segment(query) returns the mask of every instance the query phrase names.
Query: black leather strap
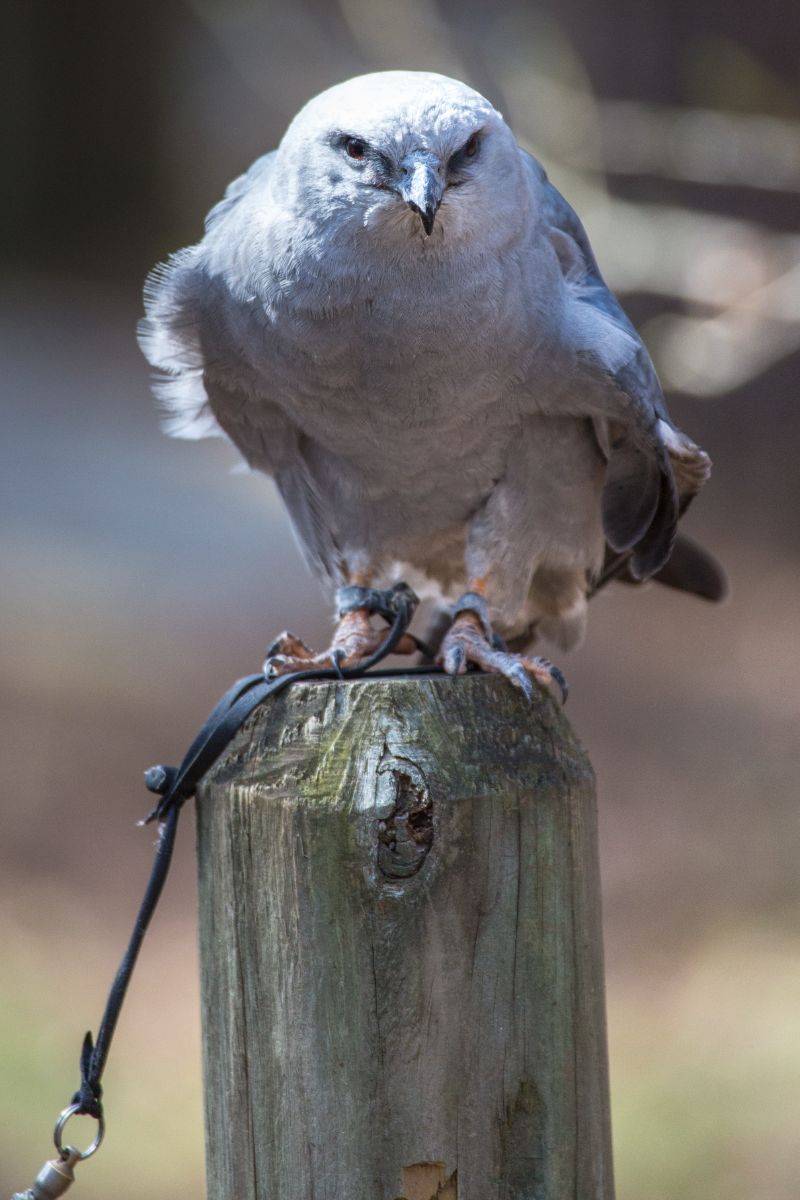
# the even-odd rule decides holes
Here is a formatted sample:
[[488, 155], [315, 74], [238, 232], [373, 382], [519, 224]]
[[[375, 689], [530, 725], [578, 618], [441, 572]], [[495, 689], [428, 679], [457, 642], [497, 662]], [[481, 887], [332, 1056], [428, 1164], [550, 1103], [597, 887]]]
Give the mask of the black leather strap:
[[418, 597], [406, 583], [399, 583], [389, 590], [383, 590], [354, 585], [349, 585], [339, 588], [336, 593], [337, 613], [339, 617], [356, 610], [363, 610], [381, 615], [390, 625], [401, 610], [409, 612], [408, 621], [419, 603]]
[[161, 797], [142, 825], [158, 819], [161, 825], [154, 864], [129, 942], [111, 987], [95, 1043], [90, 1032], [85, 1035], [80, 1056], [80, 1086], [70, 1102], [79, 1106], [77, 1112], [100, 1119], [103, 1111], [101, 1079], [126, 993], [144, 937], [162, 892], [170, 866], [181, 807], [194, 794], [199, 781], [215, 762], [256, 707], [295, 682], [314, 679], [349, 679], [361, 676], [392, 652], [406, 631], [417, 603], [416, 595], [404, 584], [398, 584], [389, 592], [375, 595], [392, 598], [377, 609], [392, 625], [379, 648], [358, 667], [318, 668], [295, 672], [267, 681], [262, 674], [250, 675], [236, 681], [226, 692], [209, 715], [187, 751], [179, 767], [153, 766], [144, 774], [147, 787]]

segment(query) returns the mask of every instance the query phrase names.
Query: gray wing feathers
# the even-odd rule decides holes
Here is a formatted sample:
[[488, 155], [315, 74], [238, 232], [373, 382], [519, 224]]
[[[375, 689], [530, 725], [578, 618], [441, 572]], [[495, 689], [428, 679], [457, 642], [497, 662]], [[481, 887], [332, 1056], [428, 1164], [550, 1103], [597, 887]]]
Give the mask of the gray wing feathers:
[[212, 248], [227, 218], [238, 219], [237, 208], [253, 189], [267, 183], [275, 152], [258, 159], [248, 171], [230, 184], [223, 199], [210, 211], [205, 221], [206, 241], [178, 253], [150, 273], [145, 285], [145, 316], [138, 325], [138, 341], [147, 359], [156, 370], [152, 388], [161, 408], [164, 427], [169, 434], [184, 438], [225, 437], [237, 448], [249, 466], [273, 476], [288, 509], [301, 546], [312, 568], [330, 573], [339, 557], [328, 508], [321, 500], [305, 458], [302, 436], [284, 410], [270, 400], [246, 365], [245, 354], [237, 355], [237, 313], [226, 279], [214, 271]]
[[[215, 355], [214, 349], [229, 303], [226, 285], [209, 272], [207, 244], [202, 242], [173, 255], [149, 274], [144, 285], [145, 315], [138, 324], [138, 340], [145, 357], [156, 370], [153, 389], [161, 410], [165, 431], [174, 436], [193, 439], [226, 434], [209, 397], [206, 385], [208, 368]], [[229, 185], [222, 200], [209, 212], [205, 224], [206, 235], [213, 234], [220, 222], [230, 215], [253, 187], [267, 181], [274, 156], [272, 152], [257, 160], [248, 171]]]
[[146, 358], [156, 370], [152, 385], [161, 413], [165, 431], [174, 436], [193, 439], [211, 436], [222, 436], [222, 431], [212, 410], [204, 383], [205, 356], [203, 347], [202, 326], [204, 306], [202, 269], [199, 260], [198, 247], [192, 247], [172, 256], [167, 262], [156, 267], [147, 278], [144, 291], [146, 315], [139, 322], [137, 333], [139, 344]]
[[291, 465], [278, 470], [275, 474], [276, 484], [290, 515], [299, 547], [312, 571], [335, 578], [340, 571], [343, 557], [335, 524], [335, 515], [331, 510], [330, 503], [325, 503], [304, 455], [303, 439], [299, 440], [297, 456]]
[[661, 473], [657, 459], [639, 449], [630, 439], [621, 435], [608, 455], [605, 481], [602, 498], [602, 515], [604, 531], [611, 547], [618, 551], [627, 550], [644, 538], [654, 519], [660, 495]]
[[632, 551], [631, 569], [638, 578], [650, 577], [666, 563], [674, 543], [678, 517], [709, 474], [708, 457], [672, 424], [652, 362], [638, 334], [603, 279], [585, 231], [577, 215], [539, 168], [544, 220], [566, 282], [577, 305], [587, 305], [605, 316], [627, 340], [630, 350], [623, 361], [612, 362], [604, 347], [594, 352], [581, 349], [578, 356], [587, 381], [604, 388], [605, 411], [594, 416], [598, 440], [608, 461], [602, 504], [603, 529], [610, 546], [617, 552]]
[[256, 160], [247, 171], [232, 181], [228, 186], [222, 199], [210, 210], [205, 219], [205, 228], [206, 232], [212, 229], [220, 219], [224, 217], [234, 209], [238, 203], [253, 187], [268, 180], [277, 151], [271, 151]]

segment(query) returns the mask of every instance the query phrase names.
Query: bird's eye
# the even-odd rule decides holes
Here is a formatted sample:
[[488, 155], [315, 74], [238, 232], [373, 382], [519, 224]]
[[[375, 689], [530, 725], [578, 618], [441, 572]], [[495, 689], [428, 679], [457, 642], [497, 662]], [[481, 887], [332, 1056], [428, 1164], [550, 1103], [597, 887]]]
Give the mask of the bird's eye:
[[474, 133], [463, 147], [463, 153], [466, 157], [473, 158], [477, 152], [479, 143], [478, 133]]
[[345, 150], [349, 157], [356, 160], [362, 160], [365, 158], [368, 146], [362, 139], [350, 137], [345, 142]]

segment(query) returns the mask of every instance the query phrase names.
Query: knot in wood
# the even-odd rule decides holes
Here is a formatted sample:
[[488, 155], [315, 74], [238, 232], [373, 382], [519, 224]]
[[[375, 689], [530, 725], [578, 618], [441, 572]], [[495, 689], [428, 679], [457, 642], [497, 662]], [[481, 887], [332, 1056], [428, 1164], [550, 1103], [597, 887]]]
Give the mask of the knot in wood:
[[434, 836], [432, 803], [426, 781], [418, 767], [410, 760], [395, 756], [385, 756], [377, 768], [378, 788], [378, 869], [383, 876], [390, 879], [408, 878], [419, 871], [432, 845]]

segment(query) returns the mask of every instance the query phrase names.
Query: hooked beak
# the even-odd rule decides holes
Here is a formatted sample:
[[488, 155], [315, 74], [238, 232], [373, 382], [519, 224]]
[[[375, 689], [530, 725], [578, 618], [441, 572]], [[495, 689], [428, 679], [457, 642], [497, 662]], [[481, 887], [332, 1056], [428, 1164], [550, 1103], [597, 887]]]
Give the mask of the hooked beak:
[[440, 163], [433, 155], [420, 153], [407, 156], [402, 165], [404, 175], [397, 188], [399, 194], [409, 207], [420, 216], [426, 235], [431, 236], [436, 214], [441, 203], [444, 187]]

